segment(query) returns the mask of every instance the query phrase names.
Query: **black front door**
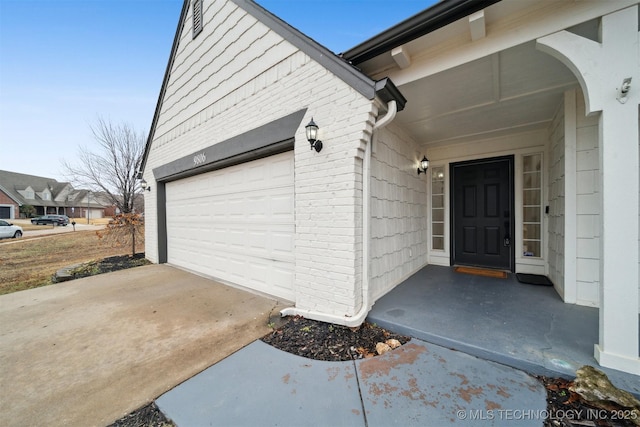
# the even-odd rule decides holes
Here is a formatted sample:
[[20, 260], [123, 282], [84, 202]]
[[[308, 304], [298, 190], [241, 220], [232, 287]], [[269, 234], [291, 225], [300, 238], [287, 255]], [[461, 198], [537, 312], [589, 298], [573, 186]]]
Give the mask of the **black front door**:
[[514, 254], [513, 249], [513, 156], [451, 164], [452, 244], [452, 264], [477, 266], [504, 269], [512, 271]]

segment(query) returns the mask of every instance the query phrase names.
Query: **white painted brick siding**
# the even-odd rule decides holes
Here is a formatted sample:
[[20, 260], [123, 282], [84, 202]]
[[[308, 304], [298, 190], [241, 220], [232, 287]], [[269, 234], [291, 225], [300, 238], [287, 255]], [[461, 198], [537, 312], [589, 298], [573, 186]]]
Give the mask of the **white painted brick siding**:
[[[341, 316], [354, 314], [361, 306], [362, 220], [362, 148], [368, 140], [374, 109], [373, 102], [367, 99], [232, 3], [223, 1], [205, 1], [203, 31], [195, 40], [191, 40], [190, 11], [185, 22], [158, 124], [145, 169], [145, 179], [153, 185], [153, 168], [257, 127], [304, 108], [309, 108], [295, 136], [295, 291], [297, 307]], [[157, 263], [157, 223], [155, 194], [153, 190], [146, 199], [147, 257]], [[324, 148], [319, 154], [311, 150], [305, 136], [304, 125], [313, 117], [319, 126]]]
[[398, 126], [393, 123], [378, 131], [371, 166], [371, 201], [370, 292], [373, 301], [386, 293], [403, 280], [427, 264], [428, 241], [427, 226], [427, 179], [425, 175], [417, 176], [416, 166], [423, 155], [416, 143]]

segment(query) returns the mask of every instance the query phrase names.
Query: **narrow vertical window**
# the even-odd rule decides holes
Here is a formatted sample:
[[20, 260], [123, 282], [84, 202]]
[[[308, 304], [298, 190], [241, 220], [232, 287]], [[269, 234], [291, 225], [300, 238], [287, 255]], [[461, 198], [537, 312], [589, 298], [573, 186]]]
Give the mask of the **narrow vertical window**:
[[444, 250], [444, 167], [432, 167], [431, 199], [432, 239], [432, 249], [437, 250]]
[[203, 4], [203, 0], [192, 0], [192, 7], [193, 11], [192, 15], [193, 21], [193, 39], [202, 31], [203, 27], [202, 14]]
[[524, 257], [541, 257], [542, 217], [542, 154], [523, 155], [523, 254]]

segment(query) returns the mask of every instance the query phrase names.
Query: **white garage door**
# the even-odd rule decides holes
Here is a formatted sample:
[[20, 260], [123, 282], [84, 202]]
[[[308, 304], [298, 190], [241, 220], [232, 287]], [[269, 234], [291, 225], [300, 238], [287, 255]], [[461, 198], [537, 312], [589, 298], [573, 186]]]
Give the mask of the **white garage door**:
[[168, 263], [239, 285], [293, 301], [294, 227], [293, 151], [167, 183], [166, 188], [167, 239]]

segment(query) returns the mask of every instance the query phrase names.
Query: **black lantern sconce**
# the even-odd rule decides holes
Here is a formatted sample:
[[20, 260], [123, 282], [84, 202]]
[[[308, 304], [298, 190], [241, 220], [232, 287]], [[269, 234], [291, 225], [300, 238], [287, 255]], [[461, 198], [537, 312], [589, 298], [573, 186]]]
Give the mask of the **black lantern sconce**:
[[140, 182], [140, 185], [143, 191], [151, 191], [151, 188], [146, 181], [147, 180], [142, 179]]
[[423, 156], [423, 158], [420, 162], [420, 167], [417, 168], [417, 172], [419, 176], [422, 173], [426, 174], [426, 172], [429, 166], [429, 160], [425, 157], [427, 156]]
[[318, 129], [319, 129], [317, 125], [312, 118], [308, 125], [305, 126], [307, 140], [309, 141], [311, 148], [316, 150], [316, 152], [320, 152], [323, 146], [322, 141], [317, 139]]

